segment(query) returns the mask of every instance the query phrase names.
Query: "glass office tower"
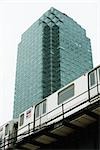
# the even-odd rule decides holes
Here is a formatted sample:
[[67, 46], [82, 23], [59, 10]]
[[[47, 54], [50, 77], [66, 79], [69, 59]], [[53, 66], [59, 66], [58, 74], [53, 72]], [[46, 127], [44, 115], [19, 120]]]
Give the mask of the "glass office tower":
[[18, 46], [18, 54], [17, 58], [16, 77], [15, 87], [14, 108], [14, 112], [13, 117], [16, 118], [22, 112], [26, 109], [42, 100], [44, 98], [56, 91], [62, 87], [91, 69], [93, 66], [92, 61], [92, 57], [90, 39], [86, 35], [86, 31], [78, 24], [71, 18], [57, 10], [53, 8], [51, 8], [38, 20], [25, 32], [24, 32], [22, 36], [21, 41]]

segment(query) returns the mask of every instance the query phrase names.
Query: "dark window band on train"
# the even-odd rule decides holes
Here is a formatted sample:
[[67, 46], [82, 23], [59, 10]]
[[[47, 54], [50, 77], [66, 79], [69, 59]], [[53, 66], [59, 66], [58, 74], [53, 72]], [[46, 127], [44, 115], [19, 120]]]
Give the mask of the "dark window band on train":
[[36, 112], [35, 116], [36, 118], [39, 117], [40, 113], [40, 106], [38, 105], [37, 104], [36, 109], [35, 114]]
[[58, 104], [60, 104], [74, 96], [74, 92], [75, 88], [74, 90], [74, 84], [71, 84], [71, 85], [64, 89], [58, 93]]
[[94, 71], [90, 73], [89, 77], [90, 83], [90, 87], [94, 86], [96, 83], [96, 71]]
[[98, 70], [99, 81], [100, 83], [100, 67]]
[[24, 123], [24, 114], [21, 114], [20, 119], [20, 125], [21, 127]]
[[5, 136], [8, 135], [9, 129], [9, 125], [8, 123], [5, 127]]

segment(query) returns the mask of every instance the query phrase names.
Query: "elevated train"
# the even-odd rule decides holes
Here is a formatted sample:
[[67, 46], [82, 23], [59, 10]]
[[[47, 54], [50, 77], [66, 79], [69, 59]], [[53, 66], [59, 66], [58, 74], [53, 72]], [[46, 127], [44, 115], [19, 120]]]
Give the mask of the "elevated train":
[[[0, 128], [0, 139], [1, 149], [3, 150], [3, 145], [5, 145], [5, 149], [12, 143], [11, 140], [16, 139], [14, 140], [19, 141], [23, 138], [28, 135], [29, 131], [31, 133], [37, 130], [41, 127], [42, 128], [46, 126], [50, 125], [63, 119], [63, 117], [66, 118], [71, 115], [88, 106], [96, 101], [95, 97], [99, 95], [100, 95], [100, 66], [99, 66], [89, 71], [91, 72], [86, 73], [77, 79], [60, 89], [51, 95], [47, 97], [35, 106], [34, 105], [20, 114], [18, 119], [8, 122]], [[17, 126], [18, 123], [18, 128]], [[16, 138], [13, 137], [15, 136]], [[62, 114], [63, 112], [63, 116]], [[9, 139], [10, 137], [10, 141]]]

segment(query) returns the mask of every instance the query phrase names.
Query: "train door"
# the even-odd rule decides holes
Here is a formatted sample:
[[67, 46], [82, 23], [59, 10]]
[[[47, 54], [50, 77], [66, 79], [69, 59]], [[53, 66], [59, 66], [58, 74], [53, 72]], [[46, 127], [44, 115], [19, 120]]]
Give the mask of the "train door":
[[93, 98], [94, 97], [100, 93], [100, 66], [96, 68], [90, 72], [89, 71], [88, 78], [88, 85], [89, 95], [89, 99]]
[[47, 101], [45, 98], [44, 100], [36, 105], [34, 111], [34, 126], [35, 130], [37, 128], [39, 128], [45, 125], [45, 123], [47, 120], [47, 115], [46, 117], [47, 109]]

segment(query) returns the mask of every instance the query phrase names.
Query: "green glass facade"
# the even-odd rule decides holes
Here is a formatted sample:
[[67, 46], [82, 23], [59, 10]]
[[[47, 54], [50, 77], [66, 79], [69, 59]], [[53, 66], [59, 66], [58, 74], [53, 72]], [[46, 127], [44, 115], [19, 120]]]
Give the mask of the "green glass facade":
[[88, 71], [93, 67], [92, 58], [91, 46], [89, 38], [86, 35], [86, 31], [78, 24], [71, 18], [57, 10], [53, 8], [51, 8], [25, 32], [24, 32], [22, 36], [21, 41], [18, 46], [17, 64], [16, 71], [15, 93], [14, 100], [14, 110], [13, 117], [16, 118], [19, 114], [32, 105], [37, 103], [47, 96], [51, 94], [68, 83], [77, 78], [83, 74]]

